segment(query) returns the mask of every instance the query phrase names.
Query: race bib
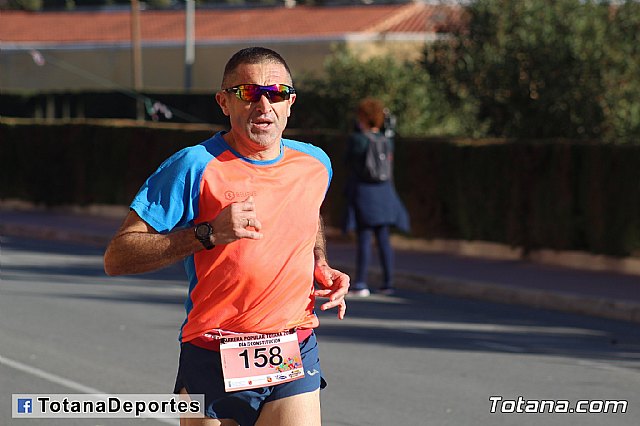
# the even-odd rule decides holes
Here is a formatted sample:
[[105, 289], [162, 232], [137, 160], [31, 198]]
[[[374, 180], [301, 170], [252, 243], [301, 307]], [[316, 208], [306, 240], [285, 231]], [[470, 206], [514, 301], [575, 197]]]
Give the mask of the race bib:
[[222, 337], [220, 341], [220, 352], [226, 392], [268, 386], [291, 381], [304, 377], [304, 372], [297, 335], [295, 330], [272, 334], [241, 334]]

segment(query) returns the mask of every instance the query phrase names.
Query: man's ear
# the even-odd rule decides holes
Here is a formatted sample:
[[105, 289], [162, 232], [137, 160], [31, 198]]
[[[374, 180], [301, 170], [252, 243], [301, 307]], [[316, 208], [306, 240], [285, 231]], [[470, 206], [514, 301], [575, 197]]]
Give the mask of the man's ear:
[[227, 103], [227, 98], [223, 92], [217, 92], [215, 96], [215, 98], [222, 111], [225, 116], [229, 116], [229, 109]]
[[291, 107], [294, 103], [296, 99], [296, 94], [292, 94], [290, 97], [288, 104], [287, 113], [287, 117], [290, 117], [291, 113]]

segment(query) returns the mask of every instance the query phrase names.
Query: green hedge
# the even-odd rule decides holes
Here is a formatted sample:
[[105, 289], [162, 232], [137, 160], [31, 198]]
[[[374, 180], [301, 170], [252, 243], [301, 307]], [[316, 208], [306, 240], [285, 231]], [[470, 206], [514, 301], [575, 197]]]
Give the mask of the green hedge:
[[[410, 213], [413, 237], [493, 241], [523, 247], [527, 250], [542, 248], [586, 251], [618, 256], [631, 255], [640, 248], [640, 182], [637, 171], [640, 165], [640, 146], [578, 143], [567, 141], [465, 141], [430, 138], [426, 139], [397, 139], [396, 186]], [[18, 198], [46, 205], [79, 204], [128, 204], [148, 175], [172, 153], [183, 147], [196, 144], [215, 132], [201, 126], [138, 126], [131, 122], [115, 125], [96, 123], [39, 124], [19, 120], [0, 120], [0, 199]], [[291, 130], [286, 133], [288, 137], [313, 143], [323, 148], [333, 160], [334, 178], [323, 212], [330, 225], [339, 226], [345, 202], [343, 195], [345, 175], [343, 160], [346, 135], [326, 132], [316, 133]]]
[[398, 151], [406, 170], [399, 172], [398, 187], [410, 209], [415, 235], [457, 239], [494, 241], [523, 247], [527, 250], [546, 248], [565, 250], [581, 250], [619, 256], [632, 254], [640, 246], [640, 187], [637, 172], [640, 162], [640, 146], [624, 146], [563, 142], [517, 142], [483, 145], [459, 145], [447, 142], [433, 143], [414, 141], [404, 144], [400, 140]]
[[213, 132], [204, 130], [185, 131], [179, 128], [159, 127], [154, 128], [131, 125], [120, 126], [95, 124], [62, 124], [40, 125], [0, 122], [0, 198], [19, 198], [46, 205], [79, 204], [127, 204], [147, 177], [169, 154], [206, 137]]

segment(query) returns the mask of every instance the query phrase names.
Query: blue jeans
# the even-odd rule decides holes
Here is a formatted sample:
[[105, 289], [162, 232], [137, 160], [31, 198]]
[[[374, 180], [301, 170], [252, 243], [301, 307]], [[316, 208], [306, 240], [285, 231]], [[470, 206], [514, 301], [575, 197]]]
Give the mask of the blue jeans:
[[394, 254], [390, 242], [390, 227], [386, 225], [371, 227], [358, 227], [357, 232], [357, 241], [356, 277], [354, 289], [366, 288], [367, 278], [369, 266], [371, 262], [371, 239], [373, 234], [375, 234], [378, 251], [383, 272], [383, 288], [393, 288], [392, 277], [394, 258]]

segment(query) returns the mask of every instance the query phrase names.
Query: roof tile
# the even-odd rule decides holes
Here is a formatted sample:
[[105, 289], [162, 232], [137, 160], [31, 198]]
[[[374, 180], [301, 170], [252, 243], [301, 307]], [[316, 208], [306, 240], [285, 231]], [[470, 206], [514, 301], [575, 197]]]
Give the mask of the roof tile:
[[[459, 13], [458, 7], [426, 5], [418, 2], [404, 5], [339, 6], [331, 7], [297, 6], [293, 8], [280, 7], [245, 9], [197, 9], [196, 14], [196, 40], [200, 42], [233, 39], [311, 38], [336, 36], [361, 32], [435, 32], [442, 21], [455, 20]], [[34, 13], [19, 11], [3, 11], [0, 15], [0, 40], [4, 43], [31, 43], [72, 44], [88, 42], [102, 42], [106, 43], [125, 42], [130, 41], [130, 15], [128, 11], [93, 12], [80, 11], [68, 12], [48, 12]], [[185, 21], [184, 11], [141, 11], [141, 36], [144, 41], [184, 41]]]

